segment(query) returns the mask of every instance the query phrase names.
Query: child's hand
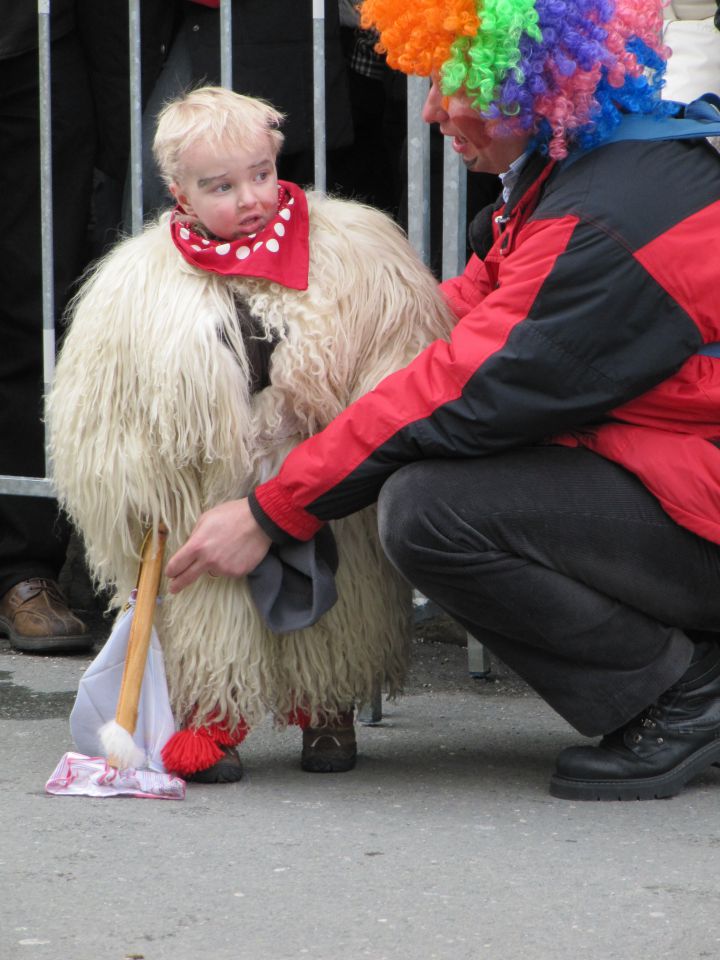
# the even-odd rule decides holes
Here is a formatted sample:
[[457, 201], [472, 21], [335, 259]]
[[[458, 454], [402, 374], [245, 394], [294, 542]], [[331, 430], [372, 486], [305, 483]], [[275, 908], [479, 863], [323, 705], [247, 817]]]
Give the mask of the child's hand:
[[171, 558], [166, 567], [166, 574], [170, 579], [169, 592], [175, 595], [203, 575], [231, 577], [242, 577], [254, 569], [265, 556], [271, 544], [271, 540], [257, 523], [251, 513], [247, 499], [229, 501], [212, 508], [200, 516], [188, 540]]

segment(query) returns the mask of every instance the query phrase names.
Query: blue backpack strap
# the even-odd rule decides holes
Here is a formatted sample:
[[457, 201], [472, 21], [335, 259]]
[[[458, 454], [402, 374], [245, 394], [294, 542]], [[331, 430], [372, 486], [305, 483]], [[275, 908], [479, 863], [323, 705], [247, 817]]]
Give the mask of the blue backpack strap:
[[720, 118], [720, 96], [712, 93], [707, 93], [688, 104], [685, 108], [684, 114], [686, 118], [697, 120], [701, 122], [717, 122]]
[[601, 145], [624, 140], [652, 140], [685, 139], [715, 136], [720, 136], [720, 97], [713, 94], [707, 94], [689, 104], [677, 116], [660, 118], [646, 115], [625, 115], [619, 125]]
[[720, 342], [706, 343], [697, 351], [698, 354], [712, 357], [720, 359]]
[[[659, 117], [650, 115], [628, 114], [623, 116], [619, 124], [609, 136], [596, 145], [593, 149], [617, 142], [631, 140], [637, 141], [642, 140], [651, 141], [704, 138], [714, 136], [720, 136], [720, 97], [715, 94], [708, 93], [686, 105], [678, 104], [679, 112], [675, 116]], [[561, 163], [565, 167], [592, 151], [575, 150]]]

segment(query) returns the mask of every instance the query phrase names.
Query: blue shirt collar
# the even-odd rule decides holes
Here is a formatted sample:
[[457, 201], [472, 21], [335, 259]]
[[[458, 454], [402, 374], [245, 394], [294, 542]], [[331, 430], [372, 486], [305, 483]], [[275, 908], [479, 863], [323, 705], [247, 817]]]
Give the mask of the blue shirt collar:
[[503, 201], [507, 204], [511, 192], [519, 177], [521, 170], [532, 151], [528, 149], [513, 161], [507, 171], [499, 174], [502, 185], [502, 191]]

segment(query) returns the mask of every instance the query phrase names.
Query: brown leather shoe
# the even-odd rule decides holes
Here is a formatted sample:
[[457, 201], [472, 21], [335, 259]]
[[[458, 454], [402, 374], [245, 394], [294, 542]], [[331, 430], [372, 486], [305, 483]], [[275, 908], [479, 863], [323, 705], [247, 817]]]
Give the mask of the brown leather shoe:
[[87, 651], [93, 646], [94, 640], [89, 634], [87, 626], [71, 612], [57, 584], [52, 580], [41, 578], [33, 578], [16, 583], [0, 600], [0, 634], [8, 637], [12, 647], [20, 652], [35, 653], [47, 653]]
[[303, 731], [303, 742], [301, 766], [304, 771], [318, 773], [343, 772], [353, 769], [355, 765], [357, 752], [355, 731], [352, 710], [340, 715], [336, 721], [323, 726], [314, 727], [308, 726]]

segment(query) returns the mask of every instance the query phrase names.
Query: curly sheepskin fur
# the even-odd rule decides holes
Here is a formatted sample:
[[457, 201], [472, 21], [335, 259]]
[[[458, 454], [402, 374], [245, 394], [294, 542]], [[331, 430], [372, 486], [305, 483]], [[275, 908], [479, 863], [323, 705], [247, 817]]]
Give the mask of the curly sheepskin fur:
[[[391, 219], [370, 207], [310, 194], [310, 270], [308, 290], [298, 292], [261, 279], [219, 277], [186, 264], [172, 243], [166, 215], [139, 236], [121, 242], [94, 268], [71, 307], [71, 320], [47, 403], [54, 479], [62, 504], [84, 539], [88, 563], [98, 586], [113, 588], [119, 606], [135, 585], [143, 530], [162, 521], [169, 527], [168, 556], [186, 540], [200, 512], [227, 499], [240, 497], [276, 471], [290, 447], [316, 431], [390, 372], [406, 364], [431, 340], [447, 336], [454, 322], [433, 281]], [[283, 724], [299, 703], [314, 716], [369, 697], [379, 677], [391, 694], [401, 687], [406, 667], [410, 607], [408, 589], [381, 554], [373, 509], [332, 524], [340, 553], [337, 604], [312, 628], [280, 636], [269, 633], [252, 603], [245, 581], [204, 577], [176, 596], [165, 596], [156, 618], [177, 725], [222, 721], [255, 725], [269, 711]], [[278, 341], [270, 365], [271, 385], [251, 397], [247, 354], [236, 302], [242, 301], [268, 337]]]

